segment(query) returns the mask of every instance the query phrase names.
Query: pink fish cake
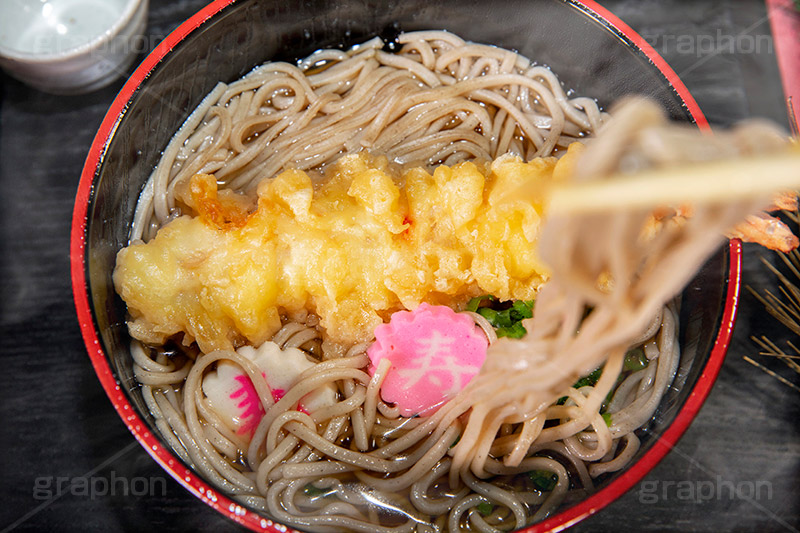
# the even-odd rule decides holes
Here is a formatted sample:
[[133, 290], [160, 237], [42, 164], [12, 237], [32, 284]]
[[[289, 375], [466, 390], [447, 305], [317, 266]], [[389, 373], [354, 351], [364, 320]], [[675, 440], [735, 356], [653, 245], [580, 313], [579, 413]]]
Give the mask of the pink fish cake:
[[393, 314], [389, 323], [378, 326], [375, 330], [376, 339], [367, 352], [371, 363], [369, 371], [372, 375], [382, 359], [387, 358], [391, 361], [391, 366], [381, 387], [381, 397], [385, 402], [395, 404], [402, 415], [408, 417], [418, 414], [428, 414], [462, 390], [479, 371], [486, 357], [488, 342], [486, 336], [468, 315], [457, 313], [445, 306], [434, 306], [423, 303], [413, 311], [401, 311]]

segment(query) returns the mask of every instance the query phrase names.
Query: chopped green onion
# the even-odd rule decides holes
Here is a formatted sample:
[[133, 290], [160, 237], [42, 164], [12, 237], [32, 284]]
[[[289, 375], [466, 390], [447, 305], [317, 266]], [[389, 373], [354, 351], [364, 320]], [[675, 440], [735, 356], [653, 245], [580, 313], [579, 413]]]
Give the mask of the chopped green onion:
[[623, 365], [625, 370], [632, 371], [638, 371], [648, 367], [649, 362], [641, 346], [630, 350], [626, 353]]
[[503, 318], [498, 312], [491, 308], [487, 307], [482, 307], [478, 309], [477, 313], [485, 318], [495, 327], [502, 326]]
[[527, 473], [530, 479], [536, 488], [541, 491], [546, 492], [553, 490], [558, 482], [558, 476], [552, 472], [545, 470], [534, 470]]
[[500, 302], [497, 298], [491, 295], [486, 295], [471, 299], [466, 306], [468, 311], [476, 312], [485, 318], [496, 329], [497, 337], [522, 338], [527, 332], [521, 321], [532, 317], [534, 300], [524, 301], [520, 300]]
[[528, 318], [532, 318], [533, 314], [534, 300], [522, 301], [524, 300], [517, 300], [512, 304], [511, 313], [513, 319], [520, 320]]
[[496, 302], [497, 298], [491, 295], [486, 295], [473, 298], [469, 301], [466, 307], [468, 311], [477, 312], [478, 308], [482, 306], [486, 301], [485, 305], [491, 305], [491, 303]]
[[612, 417], [611, 413], [606, 412], [601, 415], [607, 426], [610, 427], [612, 424]]
[[522, 338], [527, 332], [526, 328], [520, 323], [522, 322], [518, 322], [509, 327], [502, 327], [497, 329], [496, 333], [498, 337], [507, 337], [511, 338], [518, 339]]
[[481, 501], [476, 507], [477, 511], [484, 517], [489, 516], [492, 512], [494, 506], [490, 503], [485, 501]]
[[303, 489], [303, 494], [308, 497], [314, 497], [323, 496], [327, 495], [330, 491], [329, 489], [322, 489], [318, 488], [310, 483], [305, 485]]
[[594, 386], [598, 381], [602, 373], [603, 367], [601, 366], [596, 369], [588, 375], [581, 378], [573, 385], [573, 388], [578, 389], [585, 386]]

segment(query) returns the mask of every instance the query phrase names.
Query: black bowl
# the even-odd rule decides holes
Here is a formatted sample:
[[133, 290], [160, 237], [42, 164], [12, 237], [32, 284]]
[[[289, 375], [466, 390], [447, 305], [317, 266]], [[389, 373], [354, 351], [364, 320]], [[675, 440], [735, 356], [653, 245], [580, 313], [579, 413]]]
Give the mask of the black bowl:
[[[218, 81], [231, 82], [267, 60], [297, 60], [320, 48], [351, 46], [377, 35], [390, 36], [401, 30], [446, 29], [472, 41], [493, 44], [517, 51], [540, 64], [549, 65], [567, 87], [606, 106], [627, 94], [646, 95], [660, 103], [673, 119], [708, 127], [704, 117], [682, 82], [646, 42], [622, 22], [593, 1], [546, 0], [542, 1], [427, 0], [411, 1], [343, 0], [333, 3], [317, 0], [293, 3], [251, 0], [216, 0], [169, 35], [132, 75], [110, 108], [95, 139], [82, 174], [74, 212], [71, 249], [73, 288], [82, 331], [93, 365], [114, 406], [135, 437], [170, 474], [210, 506], [253, 529], [283, 530], [267, 518], [230, 500], [181, 461], [160, 437], [133, 375], [124, 305], [115, 293], [111, 276], [117, 251], [127, 245], [135, 205], [144, 184], [173, 133]], [[653, 420], [641, 431], [641, 448], [629, 467], [602, 480], [593, 495], [528, 530], [535, 531], [566, 527], [606, 506], [636, 483], [669, 451], [691, 422], [711, 388], [726, 351], [735, 316], [741, 257], [740, 243], [734, 241], [713, 256], [683, 294], [681, 325], [682, 361], [676, 380], [665, 396]]]

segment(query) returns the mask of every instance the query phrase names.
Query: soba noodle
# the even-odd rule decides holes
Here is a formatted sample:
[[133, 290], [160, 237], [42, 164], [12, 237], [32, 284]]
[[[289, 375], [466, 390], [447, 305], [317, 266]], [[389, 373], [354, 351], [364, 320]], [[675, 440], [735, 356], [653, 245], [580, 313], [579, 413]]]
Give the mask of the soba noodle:
[[449, 164], [466, 159], [492, 159], [509, 152], [528, 159], [549, 154], [593, 133], [606, 119], [594, 100], [585, 97], [569, 98], [553, 72], [511, 51], [467, 42], [447, 32], [416, 32], [399, 35], [400, 50], [396, 55], [382, 51], [384, 44], [378, 37], [347, 51], [321, 50], [296, 65], [279, 62], [266, 63], [230, 85], [221, 83], [202, 101], [169, 143], [140, 200], [133, 225], [132, 240], [152, 237], [156, 229], [176, 215], [175, 188], [196, 173], [212, 173], [224, 187], [239, 191], [252, 191], [260, 180], [287, 168], [319, 170], [346, 152], [368, 150], [401, 164]]
[[[542, 239], [542, 250], [556, 273], [537, 301], [537, 311], [522, 341], [498, 340], [492, 328], [480, 315], [473, 315], [492, 345], [483, 371], [456, 397], [430, 416], [404, 418], [379, 396], [387, 365], [368, 375], [367, 345], [350, 346], [344, 354], [322, 337], [315, 315], [286, 323], [273, 339], [281, 348], [298, 347], [318, 361], [279, 401], [274, 401], [258, 367], [234, 351], [198, 352], [132, 344], [135, 374], [159, 431], [181, 459], [230, 496], [284, 524], [315, 531], [494, 531], [518, 528], [551, 515], [569, 493], [576, 497], [593, 489], [595, 478], [624, 468], [640, 448], [636, 430], [649, 422], [674, 377], [679, 363], [676, 304], [663, 306], [701, 262], [710, 246], [700, 231], [674, 230], [630, 252], [626, 249], [646, 215], [593, 216], [577, 222], [548, 221]], [[444, 31], [401, 34], [399, 54], [386, 53], [378, 38], [346, 51], [324, 49], [295, 65], [268, 62], [235, 83], [215, 87], [172, 139], [144, 190], [136, 212], [131, 240], [148, 240], [180, 211], [174, 192], [195, 173], [212, 173], [223, 187], [248, 193], [262, 180], [288, 168], [318, 171], [345, 153], [363, 150], [384, 155], [397, 164], [437, 165], [468, 159], [493, 159], [509, 151], [526, 159], [549, 154], [594, 134], [608, 119], [591, 98], [569, 98], [552, 71], [510, 51], [466, 42]], [[663, 165], [663, 150], [675, 137], [652, 108], [643, 106], [623, 114], [602, 142], [590, 145], [577, 178], [594, 179], [630, 164], [635, 151], [637, 168]], [[201, 388], [203, 375], [224, 360], [240, 366], [256, 388], [265, 412], [249, 444], [216, 416]], [[309, 414], [293, 409], [300, 397], [329, 383], [338, 391], [337, 403]], [[725, 229], [734, 220], [732, 209], [693, 219], [687, 226]], [[626, 350], [639, 347], [651, 364], [631, 373], [622, 369]], [[597, 383], [575, 388], [569, 385], [604, 363]], [[607, 293], [594, 289], [598, 276], [608, 271], [617, 284]], [[667, 257], [662, 266], [645, 263], [654, 248]], [[591, 239], [609, 243], [601, 251]]]

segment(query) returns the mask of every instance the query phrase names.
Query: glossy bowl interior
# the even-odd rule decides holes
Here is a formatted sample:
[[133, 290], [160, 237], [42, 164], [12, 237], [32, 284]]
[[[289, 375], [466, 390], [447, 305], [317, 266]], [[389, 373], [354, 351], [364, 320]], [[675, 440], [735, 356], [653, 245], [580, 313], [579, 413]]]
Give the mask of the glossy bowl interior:
[[[594, 2], [551, 0], [532, 2], [521, 0], [487, 3], [482, 0], [418, 0], [377, 2], [369, 0], [309, 1], [289, 4], [277, 1], [219, 0], [212, 3], [166, 38], [135, 72], [110, 108], [87, 158], [76, 201], [72, 232], [72, 273], [77, 312], [91, 361], [115, 408], [141, 444], [175, 478], [210, 506], [253, 529], [279, 530], [271, 520], [228, 499], [179, 460], [160, 438], [133, 376], [125, 318], [125, 306], [115, 294], [111, 277], [117, 251], [127, 244], [130, 224], [140, 191], [168, 141], [196, 105], [220, 81], [233, 81], [266, 60], [296, 60], [321, 47], [351, 46], [377, 35], [391, 36], [400, 30], [447, 29], [466, 39], [510, 48], [554, 70], [565, 86], [582, 95], [594, 97], [605, 107], [626, 94], [645, 94], [661, 103], [675, 120], [695, 122], [699, 127], [707, 127], [704, 117], [683, 84], [660, 57], [624, 24]], [[695, 416], [712, 385], [725, 354], [735, 316], [739, 283], [740, 245], [735, 241], [715, 254], [683, 293], [681, 320], [682, 362], [674, 384], [667, 392], [653, 420], [641, 433], [642, 445], [630, 467], [599, 481], [597, 492], [528, 530], [535, 531], [565, 527], [599, 510], [634, 485], [665, 455]]]

